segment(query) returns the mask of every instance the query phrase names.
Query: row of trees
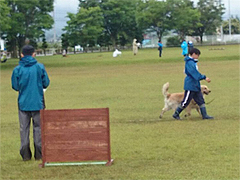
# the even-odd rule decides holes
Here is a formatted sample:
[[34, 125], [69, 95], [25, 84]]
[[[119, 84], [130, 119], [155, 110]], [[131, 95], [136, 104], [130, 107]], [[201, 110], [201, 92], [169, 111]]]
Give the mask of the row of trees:
[[[222, 22], [221, 17], [223, 13], [224, 9], [223, 5], [219, 3], [219, 0], [200, 0], [195, 7], [192, 0], [103, 0], [79, 0], [79, 10], [76, 14], [68, 13], [67, 16], [69, 19], [62, 35], [62, 44], [63, 48], [72, 47], [76, 45], [80, 45], [84, 47], [88, 46], [92, 47], [97, 44], [101, 46], [109, 46], [124, 45], [132, 43], [133, 38], [137, 38], [140, 42], [143, 38], [143, 34], [147, 31], [155, 31], [160, 39], [170, 31], [175, 31], [182, 39], [187, 35], [193, 35], [202, 37], [205, 34], [214, 34]], [[43, 42], [42, 48], [46, 48], [45, 31], [51, 29], [54, 22], [50, 14], [53, 10], [53, 4], [54, 0], [27, 0], [21, 1], [17, 0], [0, 0], [0, 34], [1, 38], [5, 39], [7, 43], [7, 49], [12, 52], [12, 56], [16, 58], [20, 51], [21, 47], [24, 45], [26, 38], [30, 39], [30, 43], [36, 46], [36, 43], [40, 38]], [[239, 25], [236, 25], [237, 28], [230, 28], [235, 32], [239, 31]], [[239, 18], [231, 24], [239, 23]]]
[[31, 44], [36, 46], [36, 43], [39, 38], [43, 38], [44, 40], [45, 34], [45, 30], [51, 29], [54, 22], [52, 17], [49, 13], [53, 11], [53, 4], [54, 0], [23, 0], [25, 1], [19, 0], [0, 0], [0, 28], [1, 26], [0, 32], [1, 38], [5, 39], [7, 43], [7, 49], [12, 52], [12, 57], [17, 57], [20, 53], [21, 48], [25, 43], [25, 39], [29, 39]]
[[222, 4], [219, 3], [219, 0], [200, 0], [195, 7], [192, 0], [167, 0], [163, 1], [153, 0], [103, 0], [79, 0], [79, 10], [76, 14], [68, 13], [68, 18], [71, 19], [67, 22], [67, 26], [63, 29], [65, 33], [62, 36], [63, 47], [74, 46], [79, 44], [84, 47], [87, 46], [93, 46], [97, 44], [101, 46], [109, 46], [124, 45], [132, 42], [133, 38], [137, 38], [141, 42], [143, 33], [147, 31], [155, 31], [160, 39], [167, 33], [170, 31], [174, 31], [179, 34], [180, 38], [181, 39], [188, 35], [200, 36], [201, 42], [204, 34], [213, 34], [220, 25], [222, 20], [221, 18], [224, 12], [224, 8]]
[[[231, 17], [230, 22], [231, 20], [231, 34], [240, 34], [240, 21], [239, 17]], [[223, 32], [225, 34], [229, 34], [229, 20], [224, 21], [222, 22]]]

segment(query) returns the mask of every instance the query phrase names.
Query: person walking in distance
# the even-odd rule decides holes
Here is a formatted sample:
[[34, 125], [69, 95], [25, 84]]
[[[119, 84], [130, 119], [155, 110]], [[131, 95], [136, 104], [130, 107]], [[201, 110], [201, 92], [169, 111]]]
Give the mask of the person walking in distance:
[[190, 52], [194, 47], [193, 42], [192, 41], [188, 41], [188, 53], [190, 53]]
[[162, 55], [162, 53], [163, 45], [160, 39], [158, 43], [159, 57], [163, 56]]
[[135, 56], [138, 52], [138, 50], [137, 39], [134, 39], [133, 42], [132, 46], [133, 44], [133, 52]]
[[185, 39], [184, 39], [181, 44], [182, 52], [182, 54], [185, 58], [188, 54], [188, 45]]

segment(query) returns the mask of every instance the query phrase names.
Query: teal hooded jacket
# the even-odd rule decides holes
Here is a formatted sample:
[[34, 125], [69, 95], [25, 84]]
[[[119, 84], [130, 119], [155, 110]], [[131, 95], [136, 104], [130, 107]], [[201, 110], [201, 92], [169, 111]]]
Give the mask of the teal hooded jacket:
[[21, 111], [38, 111], [44, 108], [44, 104], [43, 89], [47, 88], [49, 85], [50, 81], [46, 71], [43, 64], [37, 62], [37, 60], [31, 56], [25, 56], [19, 61], [19, 65], [15, 67], [13, 71], [11, 80], [12, 82], [12, 88], [15, 90], [19, 92], [18, 101], [18, 106]]
[[188, 53], [188, 45], [186, 41], [183, 41], [181, 45], [181, 47], [183, 51], [182, 50], [182, 55], [187, 55]]
[[185, 72], [186, 76], [184, 82], [184, 90], [197, 91], [201, 91], [200, 81], [207, 78], [206, 77], [206, 76], [201, 74], [198, 70], [198, 68], [197, 64], [198, 60], [196, 60], [188, 56], [186, 56], [184, 60], [185, 60]]

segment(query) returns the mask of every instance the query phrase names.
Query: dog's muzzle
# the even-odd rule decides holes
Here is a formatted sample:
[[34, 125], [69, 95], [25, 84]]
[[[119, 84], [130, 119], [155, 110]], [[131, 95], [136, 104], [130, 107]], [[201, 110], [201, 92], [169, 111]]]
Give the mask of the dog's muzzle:
[[210, 90], [208, 91], [204, 91], [204, 94], [208, 95], [211, 91]]

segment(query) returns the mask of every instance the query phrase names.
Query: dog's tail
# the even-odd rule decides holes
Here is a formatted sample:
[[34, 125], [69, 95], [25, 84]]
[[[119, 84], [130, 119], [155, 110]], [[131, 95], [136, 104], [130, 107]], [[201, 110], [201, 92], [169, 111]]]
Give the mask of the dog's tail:
[[168, 92], [169, 86], [169, 82], [168, 82], [164, 84], [162, 88], [162, 94], [163, 94], [165, 98], [167, 98], [169, 94]]

